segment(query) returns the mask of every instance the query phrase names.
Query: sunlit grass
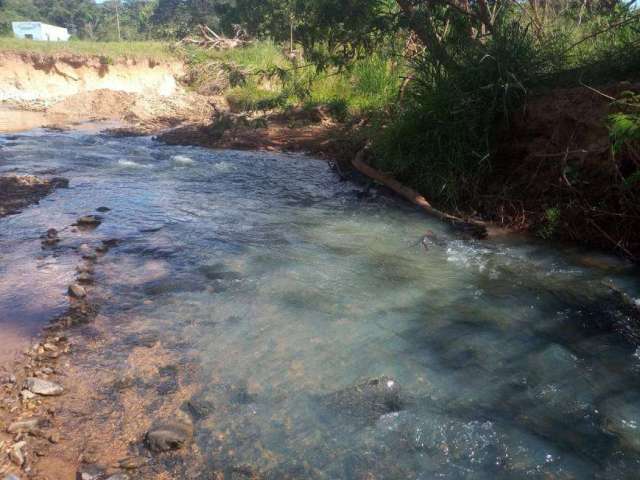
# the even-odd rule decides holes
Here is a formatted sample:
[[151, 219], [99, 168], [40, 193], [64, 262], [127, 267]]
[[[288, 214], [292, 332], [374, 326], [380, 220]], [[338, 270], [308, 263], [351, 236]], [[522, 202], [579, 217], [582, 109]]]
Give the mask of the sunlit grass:
[[68, 42], [46, 42], [18, 39], [10, 37], [0, 37], [0, 51], [23, 52], [32, 52], [44, 54], [71, 54], [106, 57], [113, 60], [120, 59], [141, 59], [168, 60], [176, 58], [176, 53], [171, 45], [163, 42], [150, 41], [146, 42], [99, 42], [79, 40], [72, 40]]

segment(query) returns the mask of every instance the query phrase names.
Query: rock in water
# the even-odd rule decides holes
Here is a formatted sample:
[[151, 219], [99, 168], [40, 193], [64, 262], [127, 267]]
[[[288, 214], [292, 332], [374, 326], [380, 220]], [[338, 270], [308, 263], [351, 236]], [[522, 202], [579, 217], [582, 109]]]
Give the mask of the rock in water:
[[87, 215], [85, 216], [79, 217], [75, 223], [79, 226], [91, 226], [95, 227], [101, 224], [103, 219], [99, 216], [95, 215]]
[[145, 439], [146, 445], [152, 452], [157, 453], [165, 452], [173, 450], [177, 450], [189, 443], [193, 435], [193, 426], [191, 421], [184, 412], [178, 412], [175, 419], [162, 420], [155, 423], [148, 432]]
[[14, 444], [9, 451], [9, 457], [12, 462], [16, 465], [20, 467], [24, 464], [25, 460], [25, 455], [22, 448], [26, 447], [26, 441], [21, 441]]
[[86, 297], [87, 294], [85, 288], [80, 285], [76, 284], [73, 284], [69, 286], [69, 291], [68, 289], [70, 296], [71, 296], [75, 298], [82, 298]]
[[86, 272], [81, 272], [77, 277], [78, 282], [82, 283], [83, 284], [90, 284], [94, 282], [93, 277], [90, 273]]
[[27, 420], [12, 422], [7, 429], [7, 432], [13, 434], [26, 433], [30, 433], [34, 431], [40, 427], [44, 423], [41, 419], [37, 418]]
[[138, 469], [146, 465], [149, 462], [146, 458], [138, 456], [132, 456], [120, 460], [118, 463], [119, 467], [126, 470], [133, 470]]
[[400, 385], [394, 379], [385, 376], [365, 380], [357, 384], [321, 397], [321, 402], [332, 411], [339, 415], [370, 421], [374, 421], [383, 415], [402, 410], [407, 405], [408, 401], [404, 396]]
[[63, 387], [53, 382], [37, 378], [31, 377], [26, 379], [26, 388], [33, 393], [44, 396], [54, 396], [61, 395], [64, 391]]

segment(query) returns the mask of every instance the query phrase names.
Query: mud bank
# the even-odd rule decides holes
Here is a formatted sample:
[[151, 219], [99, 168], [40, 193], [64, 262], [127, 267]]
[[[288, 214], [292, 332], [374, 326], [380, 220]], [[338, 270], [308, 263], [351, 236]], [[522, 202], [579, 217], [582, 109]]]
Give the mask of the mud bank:
[[20, 213], [21, 210], [30, 205], [37, 202], [57, 188], [64, 188], [68, 187], [68, 180], [61, 178], [44, 179], [31, 175], [17, 176], [0, 176], [0, 218], [8, 215]]

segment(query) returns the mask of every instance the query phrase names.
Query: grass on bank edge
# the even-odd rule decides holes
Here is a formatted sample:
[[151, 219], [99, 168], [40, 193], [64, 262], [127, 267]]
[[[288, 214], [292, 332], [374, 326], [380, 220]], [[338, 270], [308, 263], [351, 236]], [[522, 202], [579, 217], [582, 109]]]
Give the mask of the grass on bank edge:
[[47, 42], [18, 39], [11, 37], [0, 37], [0, 52], [32, 53], [49, 54], [68, 54], [105, 57], [113, 60], [124, 59], [147, 59], [161, 61], [177, 60], [178, 56], [171, 44], [155, 41], [133, 42], [101, 42], [81, 40], [71, 40], [67, 42]]
[[319, 105], [327, 105], [337, 118], [343, 120], [350, 117], [377, 113], [385, 110], [397, 100], [397, 95], [406, 66], [381, 53], [376, 53], [365, 59], [358, 60], [347, 69], [340, 71], [333, 69], [320, 71], [312, 64], [294, 64], [286, 58], [286, 49], [269, 40], [255, 42], [246, 47], [225, 51], [214, 51], [191, 48], [183, 49], [182, 56], [195, 73], [194, 86], [205, 84], [209, 74], [214, 80], [219, 71], [227, 72], [230, 83], [224, 94], [238, 111], [263, 111], [293, 107], [311, 107]]

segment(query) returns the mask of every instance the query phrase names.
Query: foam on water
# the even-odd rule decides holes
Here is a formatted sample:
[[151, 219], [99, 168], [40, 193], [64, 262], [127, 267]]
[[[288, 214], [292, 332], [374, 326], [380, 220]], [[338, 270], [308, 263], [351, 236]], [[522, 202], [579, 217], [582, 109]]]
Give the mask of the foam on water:
[[138, 168], [152, 168], [152, 166], [151, 165], [147, 165], [131, 160], [125, 159], [121, 159], [117, 162], [120, 167], [137, 169]]
[[[47, 168], [67, 169], [72, 188], [59, 191], [21, 216], [1, 220], [0, 254], [3, 258], [43, 256], [37, 237], [49, 227], [60, 228], [100, 206], [111, 207], [94, 238], [120, 238], [121, 244], [102, 260], [105, 286], [112, 289], [102, 313], [114, 321], [114, 336], [132, 322], [140, 334], [156, 334], [164, 346], [199, 367], [192, 401], [216, 407], [196, 424], [196, 442], [205, 459], [200, 472], [249, 464], [269, 478], [417, 478], [509, 479], [514, 478], [633, 478], [640, 466], [640, 375], [636, 346], [620, 332], [621, 312], [602, 281], [612, 281], [634, 298], [638, 297], [638, 271], [630, 267], [592, 268], [588, 252], [562, 252], [537, 243], [514, 239], [480, 242], [463, 241], [445, 227], [391, 197], [362, 195], [357, 185], [338, 181], [325, 163], [302, 157], [163, 146], [146, 138], [120, 139], [74, 134], [32, 134], [3, 143], [0, 168], [27, 170], [44, 167], [39, 153], [47, 150]], [[385, 389], [402, 392], [398, 402], [363, 394], [362, 380], [383, 377]], [[10, 323], [18, 300], [8, 284], [0, 284], [0, 322]], [[116, 371], [125, 367], [128, 344], [116, 341], [104, 352]], [[420, 244], [428, 229], [438, 238], [427, 250]], [[63, 248], [52, 256], [64, 271], [67, 254]], [[16, 275], [16, 269], [0, 259], [0, 271]]]
[[177, 165], [182, 166], [187, 166], [192, 165], [196, 162], [193, 159], [185, 155], [176, 155], [172, 157], [173, 162]]

